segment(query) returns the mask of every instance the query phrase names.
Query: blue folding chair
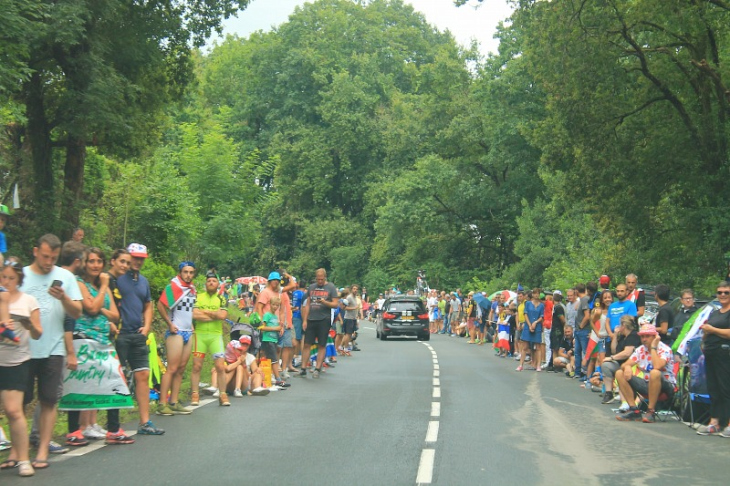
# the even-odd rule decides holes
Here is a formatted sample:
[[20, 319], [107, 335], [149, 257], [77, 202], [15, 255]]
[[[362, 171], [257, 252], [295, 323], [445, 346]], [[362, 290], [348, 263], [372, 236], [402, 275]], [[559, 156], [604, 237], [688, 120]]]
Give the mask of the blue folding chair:
[[707, 385], [705, 363], [705, 358], [701, 346], [701, 338], [697, 337], [688, 341], [687, 351], [689, 366], [689, 383], [688, 387], [690, 416], [690, 427], [694, 428], [695, 424], [708, 422], [709, 417], [709, 411], [710, 397], [707, 389]]

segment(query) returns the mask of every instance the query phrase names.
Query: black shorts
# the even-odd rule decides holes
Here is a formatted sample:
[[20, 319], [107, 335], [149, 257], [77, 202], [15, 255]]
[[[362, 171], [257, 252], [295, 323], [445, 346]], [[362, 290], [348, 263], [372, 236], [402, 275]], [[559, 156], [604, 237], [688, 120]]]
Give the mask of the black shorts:
[[16, 366], [0, 367], [0, 391], [7, 390], [21, 391], [27, 394], [27, 388], [29, 380], [30, 368], [30, 361], [26, 361]]
[[260, 352], [264, 355], [265, 358], [269, 359], [273, 362], [278, 362], [278, 355], [276, 343], [272, 342], [261, 342]]
[[355, 331], [357, 327], [357, 320], [355, 319], [344, 319], [343, 328], [343, 333], [346, 334], [352, 335]]
[[147, 344], [147, 337], [140, 333], [132, 334], [120, 334], [117, 338], [115, 345], [121, 365], [125, 366], [133, 372], [149, 370], [149, 347]]
[[49, 356], [48, 358], [36, 359], [31, 359], [24, 398], [24, 404], [30, 403], [34, 396], [34, 385], [37, 377], [38, 382], [38, 400], [47, 404], [55, 405], [59, 399], [59, 389], [61, 385], [65, 360], [64, 356]]
[[[645, 380], [636, 376], [632, 376], [628, 381], [629, 384], [634, 391], [638, 394], [648, 398], [648, 381]], [[671, 400], [674, 394], [674, 385], [673, 385], [663, 377], [662, 377], [661, 381], [660, 396], [663, 392], [668, 398], [668, 400]]]
[[311, 345], [316, 343], [320, 346], [326, 346], [328, 334], [331, 327], [331, 323], [328, 318], [323, 320], [307, 320], [307, 327], [305, 331], [304, 340], [305, 345]]
[[563, 340], [564, 335], [564, 331], [553, 326], [550, 333], [550, 349], [556, 352], [559, 350]]

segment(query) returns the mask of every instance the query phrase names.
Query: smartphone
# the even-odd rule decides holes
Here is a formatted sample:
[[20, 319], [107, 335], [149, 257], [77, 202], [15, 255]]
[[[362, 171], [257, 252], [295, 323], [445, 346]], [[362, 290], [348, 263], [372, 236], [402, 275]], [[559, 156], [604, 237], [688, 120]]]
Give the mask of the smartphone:
[[62, 287], [63, 283], [62, 281], [58, 280], [54, 280], [51, 285], [51, 287]]

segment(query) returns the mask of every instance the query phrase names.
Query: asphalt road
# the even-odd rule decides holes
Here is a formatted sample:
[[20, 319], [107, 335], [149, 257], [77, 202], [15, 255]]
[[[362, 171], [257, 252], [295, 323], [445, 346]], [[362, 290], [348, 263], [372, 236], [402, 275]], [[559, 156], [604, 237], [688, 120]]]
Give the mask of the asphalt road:
[[465, 340], [438, 335], [425, 344], [406, 337], [377, 341], [371, 323], [362, 322], [360, 345], [363, 351], [340, 359], [340, 364], [317, 380], [292, 378], [292, 388], [262, 397], [231, 398], [233, 406], [221, 409], [214, 401], [197, 409], [191, 416], [154, 417], [153, 421], [168, 431], [161, 437], [138, 437], [135, 445], [102, 447], [82, 455], [53, 457], [50, 468], [24, 480], [9, 471], [0, 472], [0, 485], [43, 484], [66, 485], [116, 483], [141, 485], [238, 484], [323, 485], [412, 485], [420, 482], [445, 485], [528, 484], [592, 485], [597, 484], [727, 484], [730, 439], [698, 436], [679, 421], [651, 424], [617, 422], [609, 406], [600, 404], [599, 394], [584, 391], [575, 381], [556, 374], [514, 371], [515, 361], [494, 357], [490, 346], [467, 345]]

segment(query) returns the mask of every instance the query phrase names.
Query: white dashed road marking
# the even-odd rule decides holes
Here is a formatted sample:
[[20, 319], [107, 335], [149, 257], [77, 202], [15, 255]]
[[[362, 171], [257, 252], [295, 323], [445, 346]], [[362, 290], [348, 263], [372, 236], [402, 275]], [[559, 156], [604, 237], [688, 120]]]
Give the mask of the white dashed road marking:
[[[431, 406], [431, 417], [435, 420], [430, 420], [427, 429], [425, 441], [430, 446], [423, 449], [420, 460], [416, 480], [418, 485], [431, 483], [433, 478], [433, 471], [435, 459], [435, 453], [434, 444], [437, 442], [440, 423], [438, 419], [441, 414], [441, 401], [432, 401]], [[441, 395], [440, 378], [440, 366], [438, 362], [437, 354], [430, 344], [423, 342], [424, 345], [431, 351], [433, 367], [433, 373], [432, 384], [433, 388], [432, 395], [433, 399], [440, 399]]]
[[428, 443], [434, 443], [438, 440], [439, 425], [439, 421], [430, 421], [428, 427], [425, 441]]
[[416, 484], [430, 484], [432, 480], [433, 469], [435, 457], [435, 449], [423, 449], [420, 460], [418, 472], [416, 480]]

